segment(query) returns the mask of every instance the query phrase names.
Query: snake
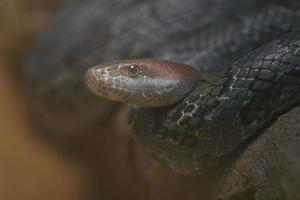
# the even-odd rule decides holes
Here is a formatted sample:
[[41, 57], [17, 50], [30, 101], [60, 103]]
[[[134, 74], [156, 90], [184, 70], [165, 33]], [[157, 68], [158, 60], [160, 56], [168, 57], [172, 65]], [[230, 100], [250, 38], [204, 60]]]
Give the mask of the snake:
[[[210, 165], [214, 165], [215, 160], [219, 160], [226, 155], [230, 153], [263, 127], [285, 111], [298, 104], [300, 99], [300, 67], [299, 63], [300, 51], [300, 36], [298, 32], [275, 41], [237, 62], [225, 72], [209, 81], [198, 81], [198, 76], [193, 67], [165, 61], [150, 59], [119, 61], [101, 64], [89, 69], [86, 73], [86, 84], [93, 93], [108, 99], [137, 105], [141, 107], [162, 107], [174, 104], [188, 96], [183, 102], [167, 113], [160, 125], [160, 129], [156, 129], [154, 124], [142, 129], [150, 132], [141, 134], [143, 139], [145, 134], [150, 134], [144, 142], [161, 158], [167, 161], [177, 171], [183, 171], [187, 173], [196, 173], [208, 167], [208, 159]], [[169, 156], [176, 151], [176, 158], [170, 161]], [[193, 94], [187, 94], [194, 89]], [[161, 147], [167, 146], [166, 150]], [[197, 87], [193, 89], [198, 82]]]
[[[165, 162], [176, 172], [187, 174], [202, 174], [219, 168], [264, 132], [280, 116], [300, 104], [300, 13], [298, 1], [240, 1], [224, 0], [203, 1], [191, 0], [182, 5], [179, 1], [157, 0], [152, 2], [129, 0], [120, 2], [100, 0], [96, 1], [91, 0], [85, 6], [78, 0], [75, 7], [75, 3], [59, 13], [55, 21], [47, 33], [39, 40], [29, 56], [27, 63], [26, 76], [30, 84], [37, 117], [43, 123], [70, 133], [79, 132], [109, 115], [113, 115], [120, 105], [114, 101], [130, 104], [129, 118], [131, 130], [148, 151]], [[96, 8], [101, 8], [101, 12], [90, 12]], [[60, 126], [52, 125], [64, 121]], [[99, 94], [103, 99], [91, 93]], [[86, 23], [69, 23], [78, 21]], [[44, 70], [39, 70], [42, 65]], [[86, 88], [84, 81], [90, 90]]]

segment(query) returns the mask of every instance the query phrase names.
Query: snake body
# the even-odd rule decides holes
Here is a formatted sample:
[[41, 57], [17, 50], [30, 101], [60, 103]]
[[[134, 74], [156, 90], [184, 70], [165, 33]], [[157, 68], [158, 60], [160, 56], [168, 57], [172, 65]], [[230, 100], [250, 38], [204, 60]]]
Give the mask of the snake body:
[[[57, 121], [67, 122], [69, 131], [85, 130], [92, 123], [101, 121], [100, 118], [114, 113], [115, 104], [96, 97], [86, 90], [82, 78], [88, 66], [93, 66], [98, 63], [103, 63], [92, 70], [101, 71], [112, 68], [113, 74], [104, 72], [110, 77], [120, 76], [118, 70], [114, 70], [122, 65], [131, 66], [155, 66], [155, 72], [151, 72], [154, 78], [165, 79], [167, 72], [166, 68], [175, 69], [179, 66], [185, 67], [173, 73], [171, 79], [172, 85], [187, 81], [184, 89], [171, 93], [151, 94], [146, 91], [142, 81], [135, 81], [135, 75], [125, 82], [132, 83], [127, 90], [119, 89], [112, 79], [100, 84], [101, 74], [91, 77], [91, 69], [86, 75], [88, 86], [94, 93], [103, 95], [103, 85], [109, 92], [108, 99], [137, 104], [143, 107], [132, 107], [130, 113], [130, 124], [139, 141], [143, 142], [148, 150], [168, 163], [176, 172], [192, 174], [199, 174], [219, 168], [265, 131], [274, 121], [280, 115], [299, 105], [300, 93], [300, 32], [300, 14], [298, 1], [247, 0], [242, 2], [237, 0], [188, 0], [184, 4], [179, 0], [169, 0], [144, 1], [126, 0], [122, 1], [90, 0], [88, 5], [77, 0], [79, 6], [75, 9], [71, 6], [65, 12], [61, 12], [53, 26], [35, 47], [28, 61], [27, 77], [32, 86], [33, 99], [39, 106], [37, 113]], [[132, 87], [140, 88], [139, 93], [129, 92]], [[193, 73], [177, 76], [187, 69]], [[153, 89], [154, 82], [149, 80], [149, 88]], [[89, 12], [96, 8], [101, 8], [101, 12]], [[148, 58], [141, 63], [135, 58]], [[86, 23], [68, 23], [73, 20]], [[143, 95], [152, 99], [145, 100]], [[203, 79], [197, 79], [200, 73]], [[162, 89], [166, 86], [162, 80]], [[118, 60], [113, 63], [108, 60]], [[39, 70], [42, 65], [44, 70]]]
[[[148, 123], [143, 120], [148, 119], [146, 115], [153, 116], [157, 116], [157, 112], [143, 110], [138, 112], [137, 117], [132, 120], [136, 122], [137, 133], [140, 137], [155, 154], [167, 161], [175, 170], [187, 173], [198, 173], [217, 165], [224, 157], [238, 148], [250, 137], [260, 132], [279, 115], [300, 103], [300, 68], [299, 64], [300, 50], [300, 35], [296, 33], [279, 40], [277, 40], [264, 47], [257, 50], [234, 64], [227, 70], [211, 81], [205, 83], [201, 82], [195, 90], [190, 94], [178, 105], [174, 108], [166, 112], [167, 114], [157, 121], [153, 117]], [[142, 127], [138, 124], [144, 124]], [[145, 130], [141, 133], [139, 130]]]
[[[151, 122], [145, 122], [143, 117], [134, 118], [137, 124], [149, 124], [149, 126], [144, 126], [141, 138], [147, 145], [149, 149], [168, 162], [175, 170], [190, 173], [196, 173], [208, 167], [207, 165], [214, 165], [215, 160], [221, 159], [224, 155], [229, 154], [249, 138], [256, 133], [282, 113], [300, 103], [300, 34], [297, 32], [275, 41], [259, 49], [235, 63], [225, 72], [219, 74], [212, 80], [198, 83], [198, 87], [175, 108], [168, 112], [163, 120], [158, 122], [159, 128]], [[156, 107], [169, 105], [178, 102], [192, 89], [197, 80], [197, 73], [190, 66], [180, 65], [169, 62], [147, 59], [143, 60], [120, 61], [102, 64], [89, 69], [86, 74], [87, 85], [91, 91], [105, 98], [138, 105], [144, 107]], [[170, 160], [170, 156], [176, 152], [176, 158]]]

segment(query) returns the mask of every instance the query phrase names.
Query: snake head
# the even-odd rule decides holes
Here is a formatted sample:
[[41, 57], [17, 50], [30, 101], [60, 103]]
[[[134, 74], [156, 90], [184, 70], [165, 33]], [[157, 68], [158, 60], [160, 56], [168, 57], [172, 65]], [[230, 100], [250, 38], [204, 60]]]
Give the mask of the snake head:
[[199, 76], [196, 70], [187, 65], [173, 63], [166, 61], [151, 59], [141, 59], [137, 60], [124, 60], [101, 64], [91, 68], [87, 71], [85, 76], [87, 87], [95, 94], [107, 99], [131, 104], [135, 104], [144, 107], [162, 107], [176, 103], [186, 96], [194, 87]]

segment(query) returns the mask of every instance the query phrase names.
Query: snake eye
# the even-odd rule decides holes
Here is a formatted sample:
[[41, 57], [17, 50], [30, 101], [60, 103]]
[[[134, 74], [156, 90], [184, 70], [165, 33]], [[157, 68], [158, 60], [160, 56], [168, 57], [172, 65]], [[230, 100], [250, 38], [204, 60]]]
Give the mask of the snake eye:
[[130, 65], [128, 68], [128, 74], [132, 77], [137, 77], [135, 76], [139, 75], [140, 70], [138, 65]]

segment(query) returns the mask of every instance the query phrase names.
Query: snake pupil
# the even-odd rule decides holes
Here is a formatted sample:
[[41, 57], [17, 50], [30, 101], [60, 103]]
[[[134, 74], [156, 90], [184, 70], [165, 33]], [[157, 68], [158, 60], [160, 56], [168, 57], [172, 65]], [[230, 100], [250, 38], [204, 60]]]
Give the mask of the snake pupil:
[[130, 76], [134, 77], [138, 75], [139, 73], [139, 67], [136, 65], [131, 65], [130, 67], [129, 65], [128, 71]]

